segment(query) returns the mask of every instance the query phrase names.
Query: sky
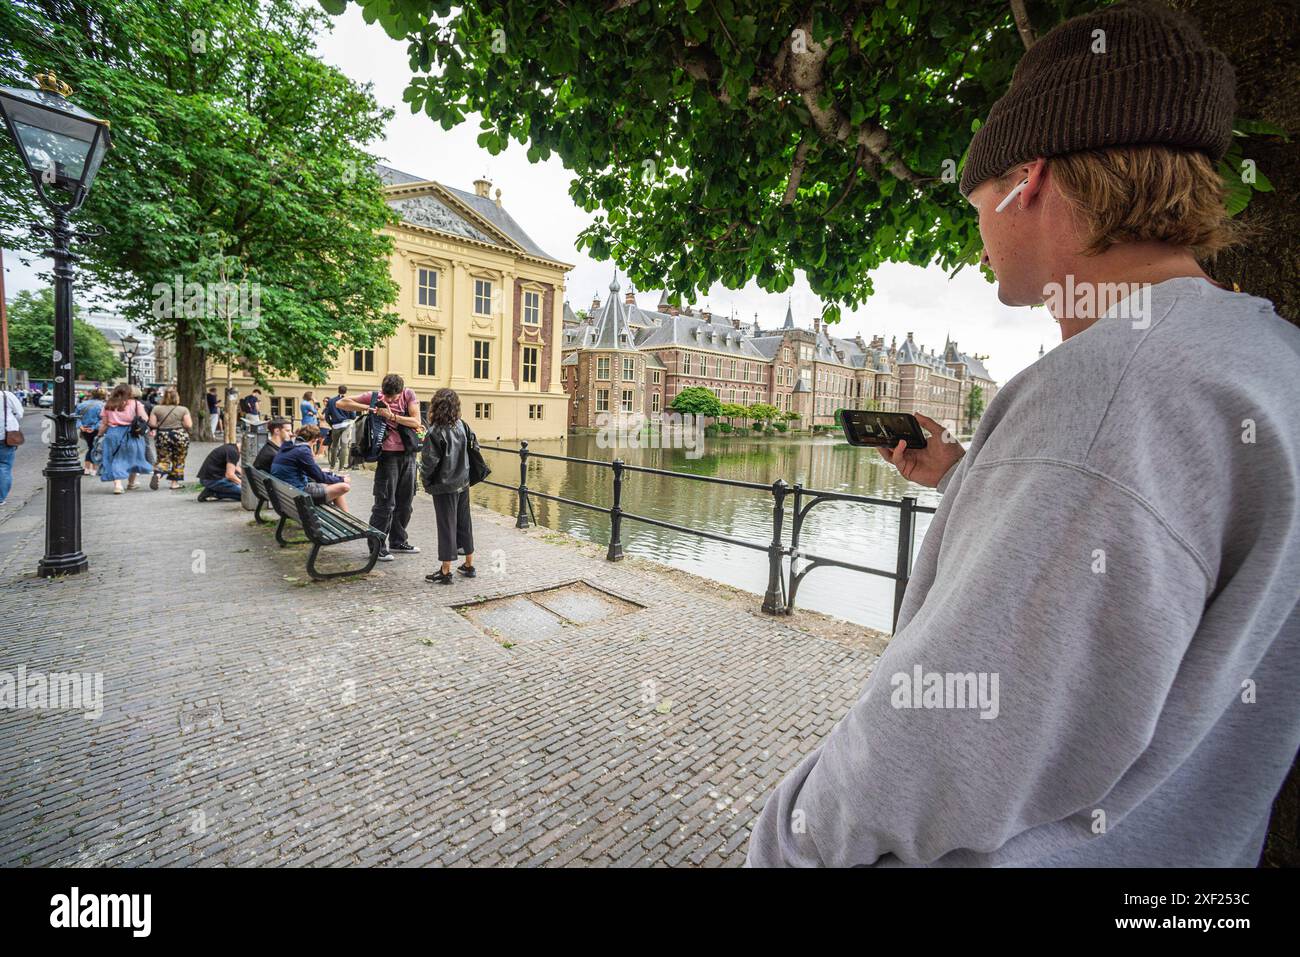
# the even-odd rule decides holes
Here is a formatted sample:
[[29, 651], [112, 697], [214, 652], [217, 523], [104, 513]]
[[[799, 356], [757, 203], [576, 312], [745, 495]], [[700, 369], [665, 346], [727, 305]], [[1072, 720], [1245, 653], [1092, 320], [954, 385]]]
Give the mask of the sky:
[[[578, 235], [592, 217], [572, 204], [567, 191], [573, 176], [556, 156], [538, 163], [528, 162], [525, 147], [513, 142], [496, 157], [477, 145], [478, 116], [447, 132], [423, 114], [413, 116], [401, 96], [411, 75], [404, 42], [391, 40], [378, 25], [365, 24], [357, 5], [350, 5], [318, 39], [318, 55], [356, 81], [370, 84], [378, 103], [395, 110], [384, 139], [371, 147], [389, 166], [469, 191], [473, 180], [483, 175], [502, 191], [502, 204], [544, 251], [560, 261], [575, 265], [567, 278], [565, 297], [574, 309], [587, 308], [596, 292], [604, 299], [615, 270], [612, 262], [597, 262], [574, 248]], [[919, 344], [940, 350], [950, 335], [966, 353], [990, 356], [985, 365], [1000, 384], [1036, 360], [1040, 346], [1048, 351], [1061, 340], [1058, 326], [1045, 309], [1011, 308], [998, 303], [995, 287], [970, 267], [950, 279], [938, 265], [924, 268], [903, 264], [884, 264], [873, 273], [875, 293], [862, 307], [845, 313], [832, 334], [847, 338], [860, 334], [868, 341], [875, 335], [902, 340], [911, 331]], [[789, 294], [767, 294], [752, 283], [737, 291], [718, 285], [696, 301], [716, 314], [752, 321], [756, 312], [763, 328], [778, 326], [784, 319], [788, 295], [797, 325], [809, 328], [822, 305], [800, 273]], [[25, 266], [8, 250], [4, 259], [6, 296], [44, 285], [48, 261]], [[660, 289], [637, 294], [638, 303], [652, 309], [659, 300]]]

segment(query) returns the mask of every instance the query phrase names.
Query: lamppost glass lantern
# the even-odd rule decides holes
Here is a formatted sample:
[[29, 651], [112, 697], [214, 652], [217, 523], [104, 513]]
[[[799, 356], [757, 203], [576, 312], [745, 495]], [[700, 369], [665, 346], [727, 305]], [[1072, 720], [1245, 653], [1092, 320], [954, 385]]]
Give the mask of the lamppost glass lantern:
[[127, 367], [127, 385], [134, 385], [133, 366], [133, 362], [138, 350], [139, 342], [140, 341], [129, 333], [121, 337], [121, 342], [123, 349], [122, 355]]
[[89, 564], [81, 547], [81, 510], [80, 487], [83, 471], [79, 458], [74, 403], [75, 368], [72, 293], [74, 275], [72, 241], [88, 239], [96, 233], [74, 233], [70, 218], [82, 205], [110, 145], [109, 124], [67, 101], [73, 91], [50, 72], [35, 77], [39, 90], [0, 87], [0, 114], [43, 204], [51, 211], [53, 225], [34, 224], [33, 229], [50, 237], [51, 247], [44, 253], [53, 260], [55, 321], [54, 340], [51, 356], [54, 397], [51, 419], [55, 428], [44, 473], [47, 489], [45, 551], [37, 570], [42, 577], [86, 572]]
[[[89, 190], [110, 143], [109, 122], [95, 117], [66, 99], [72, 90], [50, 72], [36, 76], [40, 89], [0, 87], [0, 113], [41, 196], [49, 205], [62, 205], [68, 212], [79, 208]], [[59, 203], [46, 194], [46, 186], [55, 186], [69, 193], [72, 198], [66, 203]]]

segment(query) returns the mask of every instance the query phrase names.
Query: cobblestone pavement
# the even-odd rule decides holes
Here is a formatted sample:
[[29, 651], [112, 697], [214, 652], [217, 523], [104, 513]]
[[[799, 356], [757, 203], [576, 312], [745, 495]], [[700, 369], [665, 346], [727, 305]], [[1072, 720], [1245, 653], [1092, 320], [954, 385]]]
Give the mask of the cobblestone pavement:
[[[368, 577], [314, 584], [305, 574], [305, 547], [282, 548], [235, 503], [196, 504], [194, 492], [136, 491], [117, 497], [93, 478], [83, 484], [84, 542], [92, 570], [67, 581], [35, 578], [43, 540], [42, 444], [31, 422], [14, 495], [0, 513], [0, 673], [102, 672], [103, 716], [67, 710], [0, 710], [0, 865], [740, 865], [761, 800], [851, 705], [880, 649], [877, 635], [830, 639], [757, 612], [758, 601], [643, 562], [607, 563], [598, 549], [542, 529], [516, 530], [508, 518], [474, 508], [480, 575], [448, 587], [425, 584], [434, 548], [432, 505], [420, 495], [411, 536], [425, 553], [380, 566]], [[352, 509], [368, 513], [369, 476], [358, 474]], [[516, 596], [583, 583], [512, 602], [474, 606], [478, 600]], [[192, 475], [207, 445], [191, 453]]]

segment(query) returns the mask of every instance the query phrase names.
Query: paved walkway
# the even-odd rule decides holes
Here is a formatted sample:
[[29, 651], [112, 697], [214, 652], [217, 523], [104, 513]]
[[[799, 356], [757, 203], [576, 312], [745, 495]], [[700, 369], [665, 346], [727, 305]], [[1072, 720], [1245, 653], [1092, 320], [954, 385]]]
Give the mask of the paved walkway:
[[[314, 584], [304, 572], [305, 547], [282, 549], [234, 503], [196, 504], [194, 492], [138, 491], [115, 497], [95, 479], [84, 482], [84, 543], [92, 571], [67, 581], [35, 578], [44, 536], [39, 423], [31, 420], [11, 502], [0, 510], [0, 672], [95, 672], [103, 675], [103, 714], [95, 721], [73, 710], [0, 710], [0, 865], [740, 865], [754, 817], [769, 789], [819, 741], [852, 703], [880, 648], [879, 638], [808, 614], [777, 620], [757, 612], [758, 599], [646, 562], [605, 563], [603, 550], [542, 529], [519, 532], [511, 521], [477, 506], [474, 511], [481, 577], [434, 588], [421, 579], [433, 563], [433, 508], [420, 496], [412, 534], [424, 555], [399, 559], [364, 578]], [[359, 474], [352, 508], [368, 513], [369, 476]], [[191, 475], [207, 446], [191, 454]]]

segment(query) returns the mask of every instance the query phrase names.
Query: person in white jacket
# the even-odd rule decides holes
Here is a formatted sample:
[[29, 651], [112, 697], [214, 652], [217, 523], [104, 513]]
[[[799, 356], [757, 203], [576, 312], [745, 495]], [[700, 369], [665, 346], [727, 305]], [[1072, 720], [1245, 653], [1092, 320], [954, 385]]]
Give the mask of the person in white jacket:
[[[21, 401], [11, 392], [6, 389], [0, 389], [0, 400], [3, 404], [2, 414], [4, 427], [0, 431], [0, 506], [5, 504], [12, 488], [13, 466], [17, 449], [17, 442], [22, 440], [21, 424], [24, 412]], [[10, 445], [10, 434], [15, 434], [19, 437]]]

